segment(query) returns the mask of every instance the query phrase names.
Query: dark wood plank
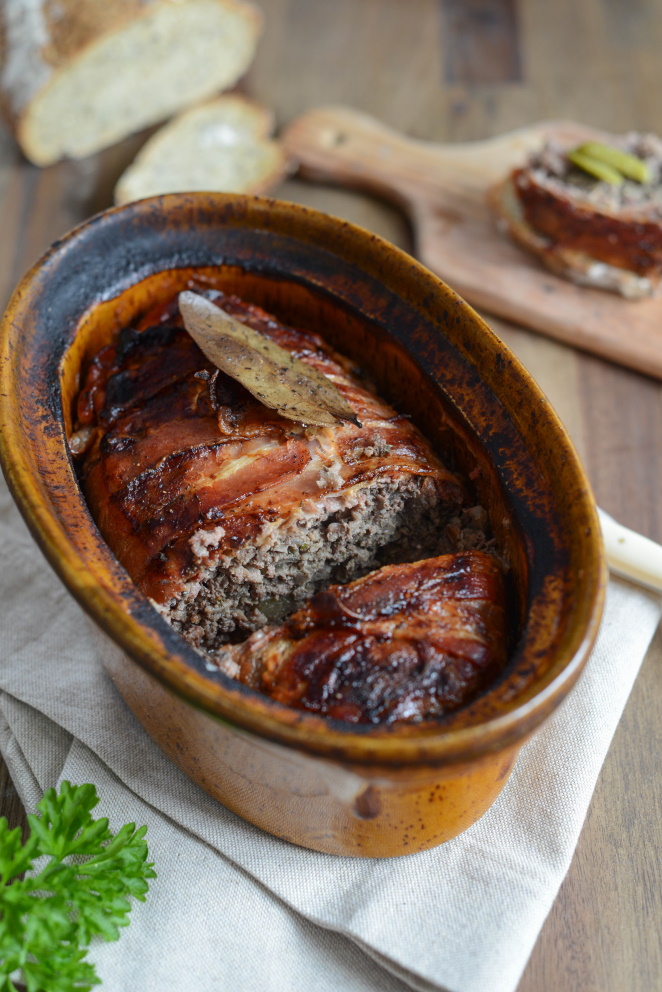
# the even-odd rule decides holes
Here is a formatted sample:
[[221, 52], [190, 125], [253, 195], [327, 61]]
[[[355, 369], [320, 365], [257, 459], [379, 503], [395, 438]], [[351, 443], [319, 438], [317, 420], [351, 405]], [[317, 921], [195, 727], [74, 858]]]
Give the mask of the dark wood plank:
[[27, 837], [27, 822], [24, 808], [11, 778], [4, 760], [0, 756], [0, 815], [6, 817], [10, 829], [20, 826], [22, 831], [23, 838]]
[[582, 363], [582, 402], [585, 408], [586, 421], [596, 425], [586, 451], [585, 460], [598, 503], [622, 523], [634, 529], [639, 529], [658, 542], [662, 542], [662, 502], [659, 497], [662, 486], [662, 418], [660, 414], [660, 385], [645, 376], [625, 372], [615, 366], [587, 357]]
[[518, 82], [522, 77], [522, 66], [520, 50], [518, 9], [516, 0], [440, 0], [444, 77], [446, 84], [496, 84]]

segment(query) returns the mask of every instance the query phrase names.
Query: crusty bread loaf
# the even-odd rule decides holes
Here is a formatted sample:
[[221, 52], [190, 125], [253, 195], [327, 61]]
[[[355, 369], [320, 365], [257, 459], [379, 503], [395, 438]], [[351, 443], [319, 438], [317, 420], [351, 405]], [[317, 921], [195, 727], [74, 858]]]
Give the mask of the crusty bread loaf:
[[281, 145], [269, 138], [274, 122], [272, 112], [240, 95], [227, 94], [188, 110], [158, 131], [144, 146], [134, 162], [121, 177], [115, 189], [115, 202], [119, 204], [156, 194], [199, 190], [210, 191], [264, 193], [274, 188], [288, 172], [289, 161]]
[[580, 285], [612, 291], [630, 299], [639, 299], [651, 296], [655, 293], [659, 284], [659, 276], [647, 276], [594, 259], [584, 252], [560, 246], [537, 232], [527, 223], [511, 175], [488, 191], [488, 201], [497, 219], [498, 226], [524, 248], [536, 255], [549, 270]]
[[162, 121], [191, 104], [232, 86], [248, 67], [254, 54], [262, 23], [260, 11], [246, 0], [1, 0], [0, 5], [0, 86], [3, 102], [25, 155], [38, 165], [47, 165], [65, 157], [78, 158], [95, 152], [133, 132]]

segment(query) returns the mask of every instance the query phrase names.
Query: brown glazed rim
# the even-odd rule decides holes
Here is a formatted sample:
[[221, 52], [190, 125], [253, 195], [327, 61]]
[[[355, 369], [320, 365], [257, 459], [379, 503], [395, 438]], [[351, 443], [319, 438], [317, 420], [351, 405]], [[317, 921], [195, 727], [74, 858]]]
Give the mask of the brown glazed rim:
[[[192, 705], [236, 727], [304, 752], [364, 765], [389, 766], [464, 763], [522, 741], [557, 707], [577, 680], [597, 635], [606, 588], [606, 569], [597, 515], [589, 484], [565, 429], [532, 378], [481, 318], [444, 283], [406, 253], [361, 228], [296, 204], [230, 194], [198, 193], [157, 197], [111, 209], [80, 225], [55, 244], [21, 281], [9, 304], [0, 329], [0, 457], [9, 486], [34, 537], [55, 571], [90, 616], [135, 662]], [[532, 596], [530, 619], [517, 650], [525, 663], [543, 655], [560, 620], [570, 617], [560, 637], [555, 635], [552, 662], [542, 678], [519, 694], [489, 694], [468, 717], [460, 712], [435, 727], [356, 727], [286, 708], [222, 676], [209, 677], [199, 656], [157, 615], [113, 557], [93, 523], [76, 482], [65, 441], [57, 370], [70, 341], [71, 329], [58, 329], [52, 342], [38, 337], [54, 292], [61, 292], [64, 281], [76, 295], [81, 261], [90, 245], [134, 231], [167, 240], [167, 231], [196, 231], [230, 231], [241, 237], [279, 238], [305, 252], [322, 254], [387, 290], [441, 329], [450, 313], [460, 329], [451, 345], [482, 387], [493, 392], [516, 426], [532, 416], [545, 436], [550, 478], [559, 475], [572, 492], [570, 520], [563, 521], [573, 558], [572, 588], [552, 615], [550, 605]], [[116, 296], [131, 283], [108, 285], [107, 277], [98, 295], [89, 297], [90, 287], [81, 287], [81, 301], [88, 292], [87, 307]], [[141, 269], [138, 250], [132, 276], [134, 284], [160, 268]], [[191, 264], [191, 259], [175, 256], [160, 269], [178, 269]], [[329, 272], [322, 272], [308, 284], [325, 292]], [[349, 302], [359, 312], [361, 300]]]

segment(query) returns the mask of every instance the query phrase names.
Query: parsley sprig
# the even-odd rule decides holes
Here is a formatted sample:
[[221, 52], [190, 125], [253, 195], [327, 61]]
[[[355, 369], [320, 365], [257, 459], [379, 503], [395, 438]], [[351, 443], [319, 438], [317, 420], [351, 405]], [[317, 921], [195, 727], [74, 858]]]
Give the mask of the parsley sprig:
[[113, 836], [106, 818], [92, 819], [91, 811], [99, 801], [94, 784], [72, 785], [65, 781], [58, 792], [49, 788], [37, 807], [41, 816], [28, 815], [30, 833], [26, 843], [22, 844], [20, 827], [10, 831], [5, 817], [0, 817], [0, 992], [16, 992], [15, 981], [23, 980], [28, 992], [82, 992], [100, 983], [93, 965], [85, 959], [89, 941], [97, 935], [110, 942], [119, 938], [119, 928], [129, 925], [130, 896], [144, 902], [149, 880], [157, 875], [146, 861], [149, 853], [144, 838], [147, 828], [126, 824]]

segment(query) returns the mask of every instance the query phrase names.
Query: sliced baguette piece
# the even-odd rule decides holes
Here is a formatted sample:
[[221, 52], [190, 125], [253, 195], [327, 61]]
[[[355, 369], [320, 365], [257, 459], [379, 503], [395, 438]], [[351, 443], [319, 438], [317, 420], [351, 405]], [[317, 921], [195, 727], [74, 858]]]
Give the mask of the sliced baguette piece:
[[273, 114], [270, 110], [237, 94], [227, 94], [188, 110], [160, 129], [143, 147], [137, 157], [120, 178], [115, 189], [115, 203], [120, 204], [150, 196], [173, 192], [208, 191], [262, 193], [270, 191], [283, 179], [290, 169], [290, 162], [282, 146], [269, 138], [274, 126]]
[[262, 13], [247, 0], [1, 0], [0, 11], [0, 91], [5, 109], [24, 154], [37, 165], [47, 165], [66, 157], [80, 158], [113, 144], [131, 133], [165, 120], [186, 107], [234, 85], [251, 63], [262, 27]]
[[647, 276], [594, 259], [585, 253], [556, 245], [549, 239], [540, 234], [526, 221], [513, 179], [511, 176], [488, 190], [488, 202], [497, 220], [497, 225], [523, 248], [536, 255], [549, 270], [580, 285], [611, 291], [633, 300], [653, 296], [661, 283], [659, 277]]

